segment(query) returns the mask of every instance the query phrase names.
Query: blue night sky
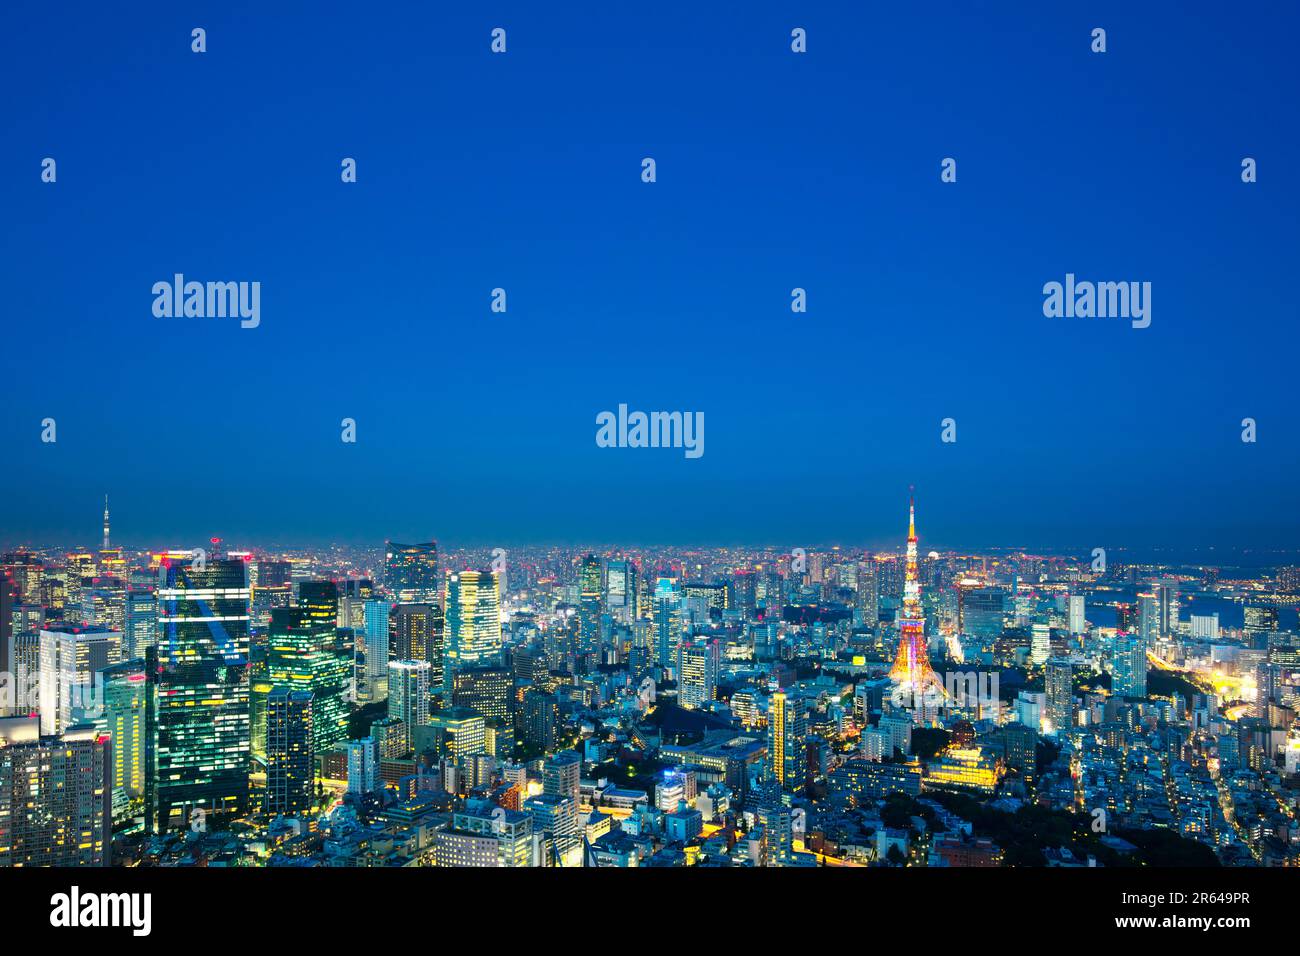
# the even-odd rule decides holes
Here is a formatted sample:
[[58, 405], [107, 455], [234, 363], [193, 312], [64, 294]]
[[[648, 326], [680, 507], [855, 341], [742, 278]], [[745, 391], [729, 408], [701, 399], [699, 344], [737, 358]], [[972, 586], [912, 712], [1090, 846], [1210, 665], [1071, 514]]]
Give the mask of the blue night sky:
[[[1296, 373], [1297, 143], [1295, 5], [1130, 4], [229, 3], [23, 4], [0, 21], [4, 318], [0, 363], [0, 542], [95, 543], [103, 493], [110, 493], [119, 544], [185, 544], [217, 533], [241, 544], [437, 538], [460, 543], [876, 543], [902, 540], [908, 484], [915, 484], [924, 546], [1297, 546]], [[192, 279], [261, 281], [261, 327], [243, 331], [234, 319], [154, 318], [150, 287], [179, 271]], [[633, 409], [704, 411], [706, 453], [597, 448], [595, 414], [623, 402]], [[1041, 286], [1070, 272], [1082, 279], [1152, 282], [1152, 323], [1043, 317]], [[1240, 182], [1242, 157], [1258, 159], [1259, 183]], [[957, 158], [958, 183], [940, 183], [940, 159]], [[357, 158], [358, 183], [340, 183], [341, 158]], [[208, 53], [190, 53], [192, 27], [207, 28]], [[789, 51], [794, 26], [808, 29], [808, 54]], [[1089, 52], [1094, 26], [1108, 29], [1108, 53]], [[495, 26], [508, 30], [508, 53], [488, 51]], [[793, 287], [808, 289], [808, 313], [789, 310]], [[508, 313], [488, 310], [495, 286], [508, 290]], [[957, 419], [957, 443], [940, 443], [942, 418]], [[45, 156], [58, 160], [57, 184], [39, 181]], [[343, 417], [357, 420], [357, 444], [339, 441]], [[57, 420], [58, 443], [40, 442], [42, 418]], [[1245, 416], [1258, 420], [1258, 443], [1239, 440]], [[658, 161], [658, 183], [639, 180], [645, 156]]]

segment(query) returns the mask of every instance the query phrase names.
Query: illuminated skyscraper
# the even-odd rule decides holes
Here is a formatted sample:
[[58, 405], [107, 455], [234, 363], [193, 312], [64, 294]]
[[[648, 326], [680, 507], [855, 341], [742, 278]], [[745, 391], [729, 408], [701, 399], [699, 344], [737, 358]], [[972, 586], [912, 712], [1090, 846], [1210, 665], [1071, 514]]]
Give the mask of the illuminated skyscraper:
[[588, 654], [596, 652], [600, 645], [600, 620], [602, 612], [603, 578], [601, 562], [594, 554], [588, 554], [582, 559], [579, 576], [579, 632], [578, 649], [580, 654]]
[[1137, 594], [1138, 602], [1138, 632], [1144, 644], [1149, 647], [1155, 644], [1161, 637], [1158, 599], [1154, 593], [1145, 592]]
[[386, 550], [386, 585], [398, 602], [409, 603], [437, 602], [440, 597], [441, 583], [438, 573], [437, 546], [435, 541], [419, 544], [403, 544], [389, 541]]
[[878, 583], [875, 562], [871, 560], [864, 560], [858, 563], [857, 573], [856, 606], [860, 613], [862, 625], [875, 626], [879, 620]]
[[157, 600], [152, 590], [132, 587], [126, 591], [125, 598], [123, 653], [125, 659], [143, 658], [148, 648], [156, 644], [158, 620]]
[[615, 618], [623, 623], [630, 623], [636, 620], [639, 615], [638, 591], [636, 566], [630, 559], [624, 557], [613, 559], [608, 563], [606, 577], [606, 607]]
[[443, 609], [440, 603], [394, 604], [389, 613], [389, 660], [426, 660], [430, 665], [430, 678], [432, 687], [440, 693], [444, 683], [445, 653], [445, 623]]
[[466, 667], [490, 666], [499, 662], [502, 651], [502, 633], [497, 579], [490, 572], [464, 571], [451, 574], [448, 578], [445, 616], [446, 646], [443, 685], [449, 698], [452, 688], [452, 676], [456, 670]]
[[1046, 713], [1043, 731], [1050, 734], [1067, 734], [1072, 731], [1074, 724], [1073, 669], [1071, 660], [1063, 658], [1051, 658], [1046, 662], [1045, 669]]
[[757, 603], [757, 578], [755, 572], [747, 567], [733, 572], [731, 583], [731, 594], [728, 601], [730, 607], [739, 610], [745, 620], [752, 619], [755, 615]]
[[103, 672], [105, 706], [103, 728], [111, 737], [112, 770], [111, 775], [113, 818], [119, 820], [142, 813], [145, 792], [146, 749], [149, 702], [144, 660], [136, 659], [109, 666]]
[[52, 624], [40, 631], [40, 713], [42, 734], [56, 734], [73, 725], [102, 719], [104, 702], [102, 670], [121, 661], [121, 633], [98, 625]]
[[386, 682], [390, 648], [390, 605], [386, 600], [366, 600], [363, 607], [365, 642], [367, 696], [370, 701], [384, 700], [387, 693]]
[[1071, 635], [1082, 635], [1086, 633], [1086, 620], [1085, 597], [1081, 595], [1068, 595], [1068, 628]]
[[1052, 649], [1051, 640], [1051, 629], [1048, 624], [1039, 622], [1031, 625], [1031, 662], [1036, 665], [1044, 664], [1051, 656]]
[[806, 748], [807, 725], [806, 718], [798, 707], [792, 706], [785, 693], [779, 689], [773, 691], [769, 704], [768, 727], [768, 763], [771, 777], [782, 789], [792, 792], [802, 791], [806, 780], [807, 753]]
[[[335, 648], [335, 605], [330, 599], [334, 586], [332, 582], [304, 582], [299, 604], [295, 607], [273, 610], [271, 617], [267, 650], [267, 679], [273, 684], [310, 692], [313, 697], [312, 709], [313, 747], [317, 753], [324, 753], [346, 737], [349, 704], [347, 698], [351, 677], [351, 660]], [[268, 735], [268, 758], [270, 754], [270, 740]]]
[[402, 721], [401, 730], [407, 745], [405, 749], [409, 750], [413, 736], [413, 728], [427, 726], [429, 714], [430, 666], [428, 661], [418, 660], [390, 661], [388, 683], [388, 716]]
[[1147, 695], [1147, 648], [1140, 635], [1134, 634], [1122, 634], [1115, 637], [1112, 665], [1113, 694], [1126, 697], [1143, 698]]
[[267, 706], [267, 780], [265, 812], [269, 814], [295, 814], [310, 808], [312, 800], [313, 770], [313, 696], [311, 691], [279, 685], [269, 695]]
[[147, 674], [152, 684], [147, 771], [147, 827], [156, 832], [190, 824], [199, 814], [241, 812], [247, 809], [250, 742], [249, 687], [249, 592], [243, 560], [192, 561], [188, 551], [166, 555], [160, 570], [158, 644], [149, 650]]
[[1279, 627], [1279, 615], [1276, 607], [1260, 605], [1247, 605], [1244, 610], [1244, 621], [1243, 630], [1248, 634], [1265, 634], [1277, 631]]
[[685, 709], [697, 709], [716, 699], [718, 675], [720, 662], [720, 646], [717, 640], [693, 642], [684, 642], [679, 645], [677, 669], [678, 704]]
[[0, 718], [0, 867], [107, 866], [111, 847], [111, 743], [109, 737], [89, 725], [72, 726], [59, 736], [42, 736], [37, 718]]
[[655, 663], [663, 667], [675, 667], [678, 647], [681, 641], [682, 627], [682, 604], [681, 593], [676, 579], [660, 577], [656, 584], [653, 601], [653, 642]]

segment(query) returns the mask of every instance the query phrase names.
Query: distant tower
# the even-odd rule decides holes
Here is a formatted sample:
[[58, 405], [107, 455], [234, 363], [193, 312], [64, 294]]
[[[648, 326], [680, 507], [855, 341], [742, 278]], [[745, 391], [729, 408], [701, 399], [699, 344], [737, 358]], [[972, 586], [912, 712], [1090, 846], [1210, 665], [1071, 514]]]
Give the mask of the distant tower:
[[895, 697], [910, 701], [914, 707], [922, 707], [927, 695], [941, 693], [942, 685], [930, 664], [920, 597], [914, 500], [909, 498], [909, 530], [906, 549], [903, 613], [899, 620], [900, 642], [896, 658], [889, 676], [897, 685]]
[[110, 519], [108, 501], [108, 496], [106, 493], [103, 517], [103, 549], [107, 551], [110, 547]]

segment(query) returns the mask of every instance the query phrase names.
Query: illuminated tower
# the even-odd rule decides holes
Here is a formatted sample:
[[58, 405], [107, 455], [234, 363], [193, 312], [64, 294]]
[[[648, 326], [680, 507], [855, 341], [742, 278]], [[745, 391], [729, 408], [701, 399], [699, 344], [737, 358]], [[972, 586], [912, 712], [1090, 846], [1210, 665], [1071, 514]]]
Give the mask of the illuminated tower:
[[108, 501], [108, 496], [106, 493], [105, 498], [105, 503], [103, 515], [103, 549], [108, 550], [110, 546], [110, 521]]
[[899, 621], [900, 641], [897, 655], [889, 676], [897, 685], [895, 698], [913, 702], [914, 706], [921, 707], [927, 693], [936, 693], [942, 686], [930, 664], [920, 597], [914, 500], [909, 500], [909, 531], [907, 540], [904, 585], [903, 613]]

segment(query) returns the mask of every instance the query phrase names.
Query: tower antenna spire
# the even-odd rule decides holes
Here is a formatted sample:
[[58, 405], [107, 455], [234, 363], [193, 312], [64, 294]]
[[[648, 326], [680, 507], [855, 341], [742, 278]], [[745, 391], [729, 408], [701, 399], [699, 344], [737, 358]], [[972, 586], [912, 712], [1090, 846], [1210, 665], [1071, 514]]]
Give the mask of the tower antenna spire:
[[110, 520], [108, 494], [106, 493], [104, 497], [103, 528], [103, 539], [102, 548], [107, 551], [110, 546]]
[[899, 649], [889, 677], [898, 685], [896, 694], [920, 711], [923, 720], [927, 695], [933, 695], [936, 683], [941, 689], [942, 685], [930, 664], [928, 646], [925, 636], [925, 621], [921, 604], [917, 538], [915, 528], [914, 486], [909, 486], [909, 527], [906, 548], [903, 612], [899, 620]]

